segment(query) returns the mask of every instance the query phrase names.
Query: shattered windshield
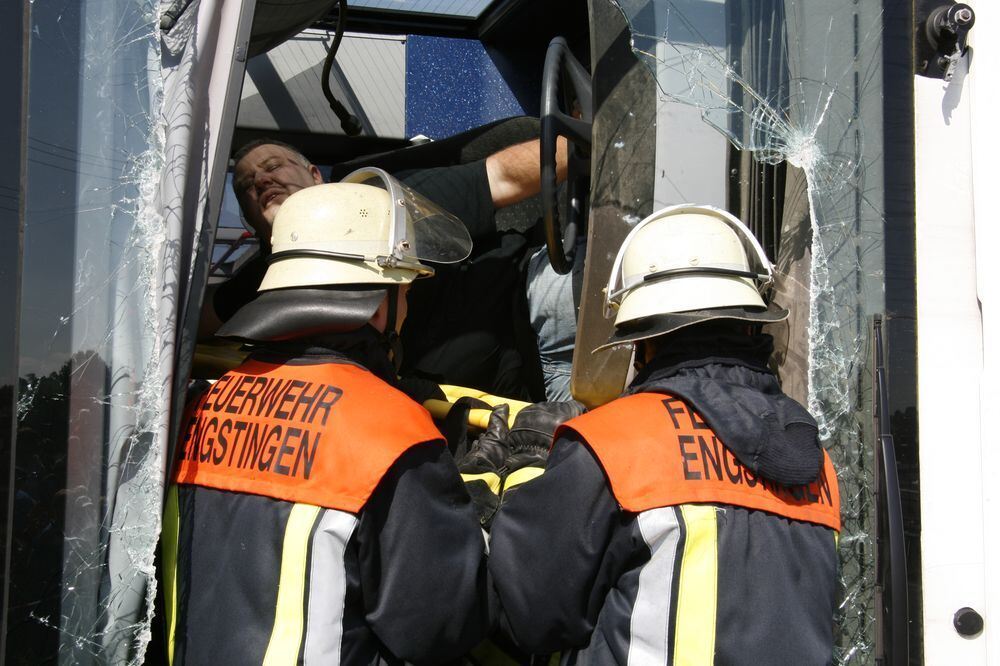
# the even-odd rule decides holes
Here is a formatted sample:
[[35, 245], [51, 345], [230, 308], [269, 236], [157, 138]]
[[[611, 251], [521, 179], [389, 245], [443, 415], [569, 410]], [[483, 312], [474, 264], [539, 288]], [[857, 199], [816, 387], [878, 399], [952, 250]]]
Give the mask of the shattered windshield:
[[216, 149], [225, 97], [209, 90], [208, 80], [228, 81], [241, 6], [209, 0], [189, 4], [169, 34], [160, 30], [160, 0], [55, 0], [15, 4], [23, 6], [25, 116], [20, 132], [24, 152], [19, 291], [15, 306], [5, 313], [16, 327], [15, 423], [13, 428], [4, 653], [8, 663], [143, 664], [150, 639], [157, 590], [154, 569], [174, 394], [176, 346], [193, 270], [210, 246], [211, 233], [202, 225], [212, 207], [210, 160]]
[[[806, 404], [819, 423], [822, 442], [834, 460], [840, 478], [844, 527], [840, 540], [842, 587], [837, 642], [840, 662], [868, 663], [874, 656], [874, 554], [870, 521], [873, 440], [870, 409], [870, 331], [872, 315], [883, 311], [882, 19], [880, 2], [829, 3], [822, 0], [614, 0], [629, 25], [633, 52], [649, 70], [658, 88], [657, 130], [667, 145], [677, 147], [679, 118], [696, 114], [702, 128], [685, 133], [698, 138], [699, 165], [657, 145], [656, 206], [715, 196], [749, 223], [763, 217], [755, 227], [773, 256], [779, 278], [774, 300], [794, 310], [787, 328], [775, 331], [779, 370], [786, 392]], [[717, 153], [716, 192], [692, 181], [690, 171], [704, 168]]]
[[7, 650], [20, 663], [49, 663], [57, 653], [61, 663], [125, 662], [142, 654], [134, 649], [148, 632], [147, 612], [159, 518], [159, 493], [169, 391], [164, 389], [171, 368], [169, 298], [161, 276], [170, 245], [152, 197], [163, 165], [158, 112], [159, 97], [158, 46], [155, 2], [84, 2], [64, 0], [26, 5], [29, 51], [26, 194], [24, 215], [15, 462]]

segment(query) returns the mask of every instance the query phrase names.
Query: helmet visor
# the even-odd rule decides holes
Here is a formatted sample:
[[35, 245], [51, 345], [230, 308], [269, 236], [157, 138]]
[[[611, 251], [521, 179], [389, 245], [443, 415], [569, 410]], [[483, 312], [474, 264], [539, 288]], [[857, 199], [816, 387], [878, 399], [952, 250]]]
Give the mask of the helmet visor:
[[465, 225], [461, 220], [380, 169], [374, 168], [364, 168], [347, 175], [341, 182], [364, 184], [379, 187], [388, 191], [392, 202], [392, 232], [387, 252], [403, 262], [414, 261], [446, 264], [459, 262], [468, 257], [472, 248], [472, 241]]

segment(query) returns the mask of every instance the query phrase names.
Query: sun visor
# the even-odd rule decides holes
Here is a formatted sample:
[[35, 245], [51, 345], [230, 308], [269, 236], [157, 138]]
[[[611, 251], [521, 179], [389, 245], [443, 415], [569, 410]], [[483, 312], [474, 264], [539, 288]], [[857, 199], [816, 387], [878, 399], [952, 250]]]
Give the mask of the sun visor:
[[264, 53], [286, 41], [331, 12], [338, 0], [297, 0], [293, 2], [278, 0], [256, 0], [248, 49], [248, 55], [252, 57]]
[[402, 261], [414, 261], [444, 264], [457, 263], [468, 257], [472, 249], [472, 240], [465, 225], [461, 220], [382, 170], [374, 168], [364, 168], [348, 174], [341, 182], [364, 184], [379, 187], [389, 192], [393, 208], [393, 246], [390, 252]]

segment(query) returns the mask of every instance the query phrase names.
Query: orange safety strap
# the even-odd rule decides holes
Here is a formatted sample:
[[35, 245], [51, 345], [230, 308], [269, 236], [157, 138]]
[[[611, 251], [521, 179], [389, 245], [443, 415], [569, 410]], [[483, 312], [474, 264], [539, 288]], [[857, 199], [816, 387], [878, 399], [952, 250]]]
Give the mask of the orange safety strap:
[[638, 512], [660, 507], [696, 503], [726, 504], [765, 511], [795, 520], [819, 524], [840, 531], [840, 501], [837, 479], [829, 457], [825, 452], [823, 468], [816, 482], [801, 486], [787, 486], [759, 478], [741, 464], [695, 410], [678, 398], [659, 393], [640, 393], [619, 399], [563, 424], [556, 432], [557, 438], [573, 430], [587, 443], [604, 469], [618, 503], [627, 511]]
[[225, 375], [201, 396], [185, 421], [174, 482], [266, 496], [292, 502], [305, 503], [355, 513], [361, 509], [385, 473], [404, 451], [419, 443], [444, 441], [426, 410], [366, 370], [349, 364], [278, 365], [251, 359]]

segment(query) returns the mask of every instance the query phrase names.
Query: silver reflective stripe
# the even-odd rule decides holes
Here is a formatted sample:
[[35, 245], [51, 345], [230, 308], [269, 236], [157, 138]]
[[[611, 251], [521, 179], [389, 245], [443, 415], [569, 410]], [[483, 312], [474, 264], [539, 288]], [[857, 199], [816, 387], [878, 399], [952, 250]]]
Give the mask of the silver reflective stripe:
[[642, 512], [637, 517], [638, 525], [644, 540], [651, 552], [651, 558], [640, 571], [638, 589], [630, 625], [628, 665], [667, 664], [670, 653], [670, 639], [669, 632], [672, 601], [671, 597], [672, 585], [681, 532], [674, 507], [665, 507]]
[[345, 556], [346, 546], [357, 524], [357, 516], [328, 508], [323, 514], [312, 539], [311, 548], [311, 563], [309, 575], [309, 592], [303, 660], [305, 666], [340, 663], [346, 586]]

